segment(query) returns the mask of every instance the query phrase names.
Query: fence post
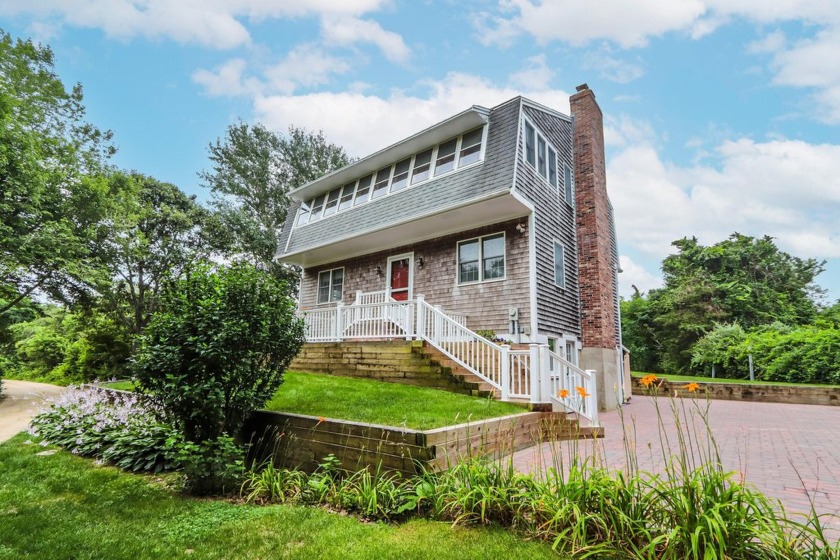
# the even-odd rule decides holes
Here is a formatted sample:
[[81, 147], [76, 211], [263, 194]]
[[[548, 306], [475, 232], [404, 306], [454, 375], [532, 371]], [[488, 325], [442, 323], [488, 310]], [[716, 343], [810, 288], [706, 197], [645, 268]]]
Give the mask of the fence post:
[[587, 397], [587, 406], [590, 417], [591, 425], [594, 426], [599, 426], [598, 413], [599, 415], [599, 407], [597, 395], [598, 391], [596, 371], [594, 370], [586, 370], [590, 380], [590, 388], [588, 388], [589, 396]]
[[550, 365], [549, 356], [549, 348], [547, 344], [540, 344], [539, 349], [540, 393], [541, 402], [546, 403], [550, 403], [551, 393]]
[[500, 365], [501, 375], [501, 401], [509, 401], [511, 380], [510, 357], [510, 345], [503, 345], [501, 347]]
[[357, 290], [356, 293], [355, 304], [357, 305], [361, 304], [361, 298], [362, 292], [361, 290]]
[[342, 337], [343, 330], [342, 323], [343, 314], [342, 312], [343, 304], [340, 300], [335, 307], [335, 312], [334, 331], [333, 335], [336, 341], [341, 341]]
[[406, 340], [411, 340], [414, 336], [414, 306], [412, 301], [408, 301], [406, 307], [406, 323], [405, 327], [406, 333]]
[[529, 344], [530, 357], [529, 361], [530, 383], [530, 402], [535, 403], [539, 402], [540, 396], [540, 389], [539, 385], [540, 379], [540, 358], [539, 345], [535, 344]]
[[426, 324], [424, 302], [424, 295], [417, 295], [416, 298], [417, 301], [416, 322], [417, 323], [415, 331], [419, 339], [424, 339], [426, 335], [425, 328]]

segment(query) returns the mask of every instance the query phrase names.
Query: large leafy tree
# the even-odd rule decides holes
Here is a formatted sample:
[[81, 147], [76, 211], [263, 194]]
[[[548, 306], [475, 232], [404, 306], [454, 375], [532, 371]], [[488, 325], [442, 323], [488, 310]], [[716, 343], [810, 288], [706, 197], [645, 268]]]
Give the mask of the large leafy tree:
[[[652, 365], [650, 356], [646, 356], [648, 366], [676, 372], [686, 371], [690, 367], [693, 346], [718, 323], [736, 323], [746, 329], [776, 322], [792, 325], [808, 323], [815, 318], [817, 311], [815, 299], [822, 292], [814, 281], [825, 263], [812, 259], [801, 259], [779, 250], [769, 235], [759, 238], [734, 233], [727, 239], [710, 246], [702, 246], [696, 238], [686, 238], [673, 242], [678, 251], [663, 260], [664, 287], [650, 292], [645, 305], [636, 302], [624, 307], [623, 324], [628, 345], [638, 345], [657, 354]], [[643, 309], [644, 314], [632, 312]], [[653, 340], [656, 348], [650, 348]]]
[[194, 196], [188, 196], [175, 186], [138, 173], [115, 173], [109, 177], [110, 219], [100, 224], [95, 256], [109, 272], [106, 281], [100, 285], [100, 308], [108, 312], [131, 335], [141, 334], [157, 306], [164, 279], [177, 276], [191, 262], [207, 258], [214, 251], [206, 233], [213, 224], [213, 216], [196, 202]]
[[0, 300], [0, 314], [5, 313], [33, 294], [40, 293], [61, 301], [74, 301], [90, 296], [97, 270], [88, 258], [91, 243], [100, 219], [107, 186], [99, 175], [105, 161], [115, 150], [110, 144], [111, 132], [103, 132], [86, 122], [81, 85], [77, 85], [68, 91], [55, 73], [53, 53], [49, 48], [26, 41], [12, 39], [7, 33], [0, 31]]
[[300, 128], [290, 127], [286, 136], [282, 136], [260, 125], [239, 122], [228, 127], [224, 139], [218, 139], [207, 148], [213, 169], [198, 173], [205, 185], [211, 189], [213, 204], [226, 224], [236, 253], [245, 256], [249, 261], [279, 277], [293, 277], [296, 273], [275, 263], [274, 258], [277, 251], [277, 241], [286, 218], [290, 203], [287, 195], [290, 191], [331, 171], [347, 164], [350, 160], [342, 148], [327, 141], [322, 133], [312, 133]]

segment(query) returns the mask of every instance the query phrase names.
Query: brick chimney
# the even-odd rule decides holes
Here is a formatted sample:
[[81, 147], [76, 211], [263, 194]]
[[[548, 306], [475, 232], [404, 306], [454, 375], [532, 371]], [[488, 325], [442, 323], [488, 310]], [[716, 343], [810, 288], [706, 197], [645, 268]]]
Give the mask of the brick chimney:
[[619, 342], [616, 302], [616, 283], [617, 253], [613, 234], [611, 208], [607, 192], [603, 126], [603, 115], [592, 91], [583, 83], [570, 98], [571, 113], [573, 118], [573, 149], [575, 165], [575, 196], [578, 236], [579, 280], [581, 306], [582, 338], [581, 367], [598, 371], [599, 398], [602, 408], [611, 409], [618, 406], [620, 368], [617, 349]]

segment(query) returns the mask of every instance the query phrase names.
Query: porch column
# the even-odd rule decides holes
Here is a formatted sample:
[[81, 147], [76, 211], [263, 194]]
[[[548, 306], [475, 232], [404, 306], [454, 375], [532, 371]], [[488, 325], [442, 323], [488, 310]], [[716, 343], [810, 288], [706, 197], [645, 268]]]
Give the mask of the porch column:
[[530, 403], [536, 403], [540, 402], [540, 353], [538, 344], [529, 344], [530, 357], [529, 361], [530, 383]]
[[424, 301], [424, 296], [420, 294], [416, 296], [417, 303], [416, 320], [417, 323], [415, 331], [418, 339], [424, 339], [426, 334], [425, 330], [426, 324], [426, 319]]
[[341, 341], [343, 332], [343, 324], [342, 326], [343, 318], [343, 304], [340, 300], [335, 307], [335, 312], [334, 329], [333, 336], [336, 341]]

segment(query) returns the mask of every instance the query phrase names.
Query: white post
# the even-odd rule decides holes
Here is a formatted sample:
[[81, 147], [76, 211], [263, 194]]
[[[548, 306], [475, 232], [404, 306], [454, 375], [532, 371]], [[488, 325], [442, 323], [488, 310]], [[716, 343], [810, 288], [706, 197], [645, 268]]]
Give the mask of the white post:
[[343, 304], [340, 300], [335, 307], [335, 312], [334, 331], [333, 335], [336, 341], [341, 341], [342, 337], [343, 329], [342, 324], [343, 314], [342, 312]]
[[540, 358], [539, 362], [540, 380], [540, 396], [541, 402], [546, 403], [550, 402], [551, 394], [551, 389], [549, 349], [548, 344], [539, 344], [539, 354]]
[[586, 370], [587, 374], [589, 374], [589, 378], [591, 381], [589, 391], [589, 395], [587, 398], [587, 406], [592, 426], [599, 426], [598, 414], [599, 412], [599, 406], [597, 398], [598, 391], [596, 371], [594, 370]]
[[530, 402], [535, 403], [540, 402], [540, 392], [539, 388], [540, 376], [540, 358], [539, 345], [535, 344], [529, 344], [530, 356], [529, 362], [530, 380]]
[[405, 308], [406, 310], [406, 323], [405, 327], [406, 333], [406, 340], [411, 340], [414, 336], [414, 307], [413, 302], [409, 301]]
[[505, 401], [509, 400], [511, 379], [510, 368], [510, 345], [501, 345], [501, 383], [501, 400]]
[[417, 301], [416, 324], [416, 334], [419, 339], [424, 339], [426, 335], [425, 329], [426, 323], [424, 301], [424, 295], [417, 295], [416, 299]]
[[361, 302], [362, 291], [361, 290], [357, 290], [356, 293], [355, 305], [359, 305]]
[[449, 341], [444, 341], [444, 323], [442, 317], [442, 309], [441, 305], [435, 305], [434, 307], [437, 312], [435, 315], [435, 339], [440, 343], [447, 342]]

